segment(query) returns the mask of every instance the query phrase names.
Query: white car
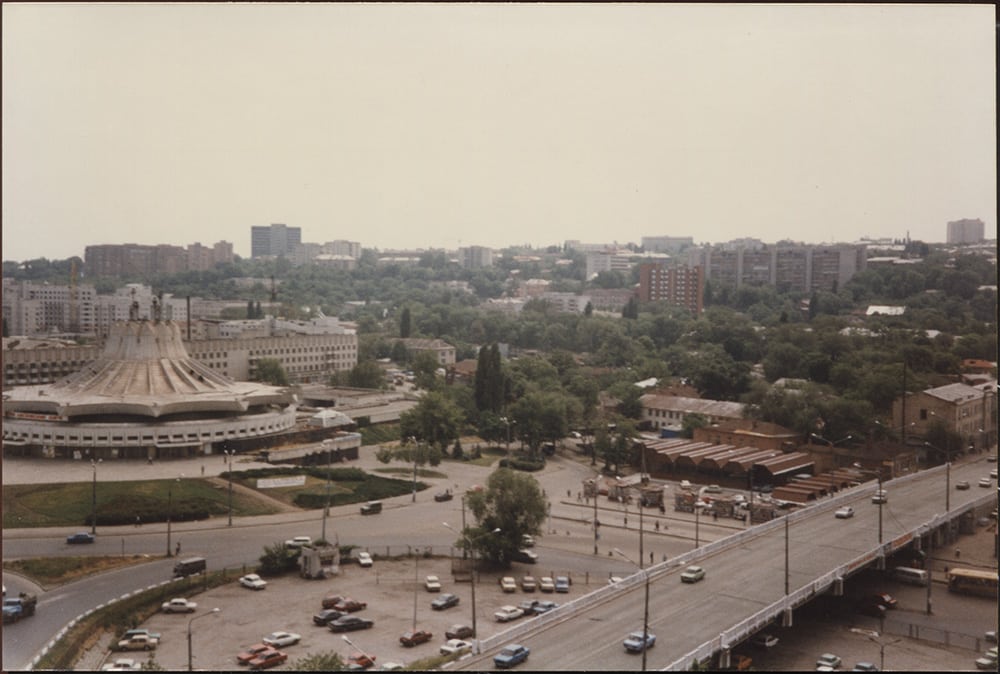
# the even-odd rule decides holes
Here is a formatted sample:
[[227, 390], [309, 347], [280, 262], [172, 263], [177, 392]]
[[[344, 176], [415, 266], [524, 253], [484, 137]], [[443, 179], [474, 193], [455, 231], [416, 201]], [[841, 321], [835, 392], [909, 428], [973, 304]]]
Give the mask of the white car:
[[363, 567], [373, 567], [373, 560], [369, 552], [363, 551], [359, 552], [357, 557], [359, 565]]
[[508, 593], [512, 593], [517, 591], [517, 585], [515, 579], [512, 577], [502, 577], [499, 582], [501, 588], [503, 592]]
[[118, 658], [112, 663], [107, 663], [102, 666], [101, 671], [130, 671], [141, 670], [141, 664], [134, 659], [130, 658]]
[[275, 631], [261, 639], [263, 643], [275, 648], [293, 645], [300, 641], [301, 635], [284, 631]]
[[194, 612], [197, 607], [197, 603], [189, 601], [185, 598], [175, 598], [161, 605], [161, 610], [166, 613], [171, 613]]
[[825, 653], [820, 656], [816, 662], [817, 669], [821, 668], [826, 668], [835, 669], [839, 668], [842, 662], [841, 658], [833, 654]]
[[472, 646], [470, 642], [459, 639], [451, 639], [441, 646], [439, 650], [442, 655], [450, 655], [456, 653], [460, 653], [471, 652]]
[[836, 518], [843, 519], [852, 518], [854, 515], [854, 510], [851, 506], [846, 506], [836, 510], [835, 515]]
[[256, 574], [249, 574], [240, 578], [239, 581], [240, 585], [249, 589], [256, 590], [262, 590], [266, 588], [267, 582], [261, 578]]
[[425, 587], [427, 591], [432, 592], [440, 592], [441, 588], [441, 584], [438, 576], [434, 575], [428, 575], [425, 580]]
[[523, 616], [524, 614], [523, 610], [517, 607], [508, 605], [502, 607], [493, 615], [498, 622], [506, 622], [514, 620]]
[[555, 592], [555, 586], [552, 577], [545, 577], [541, 577], [538, 582], [538, 588], [543, 592]]
[[310, 536], [297, 536], [292, 539], [286, 540], [284, 545], [288, 549], [299, 549], [312, 543], [312, 540]]

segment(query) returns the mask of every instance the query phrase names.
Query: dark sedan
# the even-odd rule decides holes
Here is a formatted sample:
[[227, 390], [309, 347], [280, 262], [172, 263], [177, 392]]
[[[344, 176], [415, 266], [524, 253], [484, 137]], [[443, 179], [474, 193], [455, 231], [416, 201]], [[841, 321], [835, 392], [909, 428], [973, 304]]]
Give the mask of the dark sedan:
[[373, 620], [362, 618], [358, 616], [342, 616], [328, 624], [330, 631], [337, 632], [351, 631], [371, 628], [374, 624]]
[[344, 614], [339, 611], [332, 609], [325, 609], [313, 616], [313, 621], [315, 625], [325, 626], [330, 622], [343, 616]]
[[78, 532], [66, 538], [67, 544], [90, 544], [95, 542], [95, 538], [92, 534], [84, 532]]
[[443, 610], [458, 605], [459, 601], [459, 596], [452, 594], [446, 593], [441, 595], [431, 602], [431, 607], [435, 610]]

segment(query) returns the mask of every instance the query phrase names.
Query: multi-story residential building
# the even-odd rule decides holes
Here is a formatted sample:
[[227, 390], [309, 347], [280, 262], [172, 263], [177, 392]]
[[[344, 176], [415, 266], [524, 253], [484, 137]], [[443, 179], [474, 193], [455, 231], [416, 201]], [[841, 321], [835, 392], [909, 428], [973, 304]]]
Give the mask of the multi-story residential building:
[[906, 435], [912, 438], [923, 438], [933, 424], [943, 424], [946, 429], [963, 437], [970, 448], [981, 450], [990, 449], [997, 441], [997, 383], [995, 380], [974, 387], [960, 382], [909, 394], [894, 401], [892, 411], [893, 424], [896, 429], [905, 430]]
[[981, 219], [961, 219], [954, 221], [947, 222], [947, 243], [952, 244], [961, 244], [978, 243], [984, 241], [985, 225]]
[[45, 283], [21, 282], [5, 277], [3, 281], [3, 316], [7, 321], [9, 333], [13, 335], [32, 336], [65, 332], [93, 332], [95, 319], [95, 303], [97, 296], [94, 286], [90, 284], [68, 285], [53, 285]]
[[290, 227], [284, 224], [273, 224], [269, 226], [251, 226], [251, 257], [255, 258], [265, 256], [290, 256], [294, 251], [296, 246], [301, 244], [301, 227]]
[[231, 242], [219, 241], [210, 248], [197, 243], [191, 244], [186, 248], [165, 244], [153, 245], [123, 244], [93, 245], [85, 248], [84, 270], [87, 276], [93, 278], [127, 276], [143, 277], [158, 274], [178, 273], [183, 271], [212, 269], [216, 264], [231, 262], [234, 258]]
[[772, 285], [783, 291], [810, 292], [814, 290], [825, 290], [834, 292], [867, 267], [866, 246], [861, 244], [817, 245], [781, 244], [766, 246], [753, 242], [747, 246], [737, 245], [707, 246], [688, 250], [688, 266], [703, 266], [705, 281], [738, 287], [745, 285]]
[[693, 237], [652, 236], [645, 236], [641, 238], [641, 246], [646, 252], [675, 253], [681, 252], [685, 249], [694, 245]]
[[696, 317], [703, 311], [704, 279], [701, 267], [682, 267], [674, 265], [666, 268], [660, 264], [642, 263], [639, 267], [639, 276], [638, 299], [642, 301], [663, 301], [688, 308]]
[[488, 268], [493, 266], [493, 250], [489, 248], [481, 246], [470, 246], [459, 249], [460, 262], [463, 268], [469, 269]]
[[567, 292], [544, 292], [539, 298], [557, 307], [559, 311], [571, 313], [583, 313], [586, 307], [590, 302], [590, 296]]
[[629, 275], [635, 265], [642, 262], [657, 262], [665, 264], [669, 262], [671, 256], [661, 253], [638, 253], [628, 250], [608, 250], [610, 251], [588, 253], [586, 257], [586, 278], [590, 279], [603, 271], [618, 271]]
[[634, 290], [626, 288], [620, 288], [606, 289], [595, 288], [587, 290], [593, 309], [599, 311], [604, 311], [621, 312], [634, 295]]

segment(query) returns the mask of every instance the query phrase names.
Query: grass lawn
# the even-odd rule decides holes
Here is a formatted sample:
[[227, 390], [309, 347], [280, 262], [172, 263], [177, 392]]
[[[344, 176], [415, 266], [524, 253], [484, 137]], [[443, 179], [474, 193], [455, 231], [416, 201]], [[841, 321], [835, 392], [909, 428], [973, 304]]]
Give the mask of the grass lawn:
[[7, 561], [3, 562], [3, 568], [24, 575], [43, 587], [48, 588], [70, 582], [93, 574], [152, 561], [158, 558], [145, 555], [129, 555], [127, 556], [90, 556], [33, 558], [21, 560]]
[[[102, 512], [138, 512], [150, 508], [165, 512], [172, 507], [176, 513], [186, 504], [196, 503], [214, 516], [228, 515], [228, 489], [209, 480], [193, 479], [98, 482], [96, 488], [99, 526]], [[91, 482], [5, 486], [3, 493], [3, 528], [71, 526], [85, 526], [86, 519], [92, 512], [93, 486]], [[237, 516], [254, 516], [277, 512], [275, 506], [262, 500], [233, 492], [233, 513]], [[142, 504], [142, 508], [134, 508], [133, 504]]]

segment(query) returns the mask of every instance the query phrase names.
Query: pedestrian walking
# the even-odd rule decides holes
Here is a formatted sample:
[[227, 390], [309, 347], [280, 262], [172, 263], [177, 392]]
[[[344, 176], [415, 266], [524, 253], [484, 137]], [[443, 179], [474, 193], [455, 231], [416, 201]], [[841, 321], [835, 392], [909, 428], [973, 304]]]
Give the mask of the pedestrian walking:
[[180, 541], [178, 541], [176, 547], [175, 556], [179, 556], [181, 552], [181, 545]]
[[203, 464], [201, 467], [201, 475], [204, 476], [205, 474], [205, 467]]
[[960, 558], [961, 553], [960, 549], [956, 548], [955, 551], [955, 556], [956, 558]]
[[141, 526], [141, 520], [140, 516], [137, 515], [135, 521], [135, 527], [137, 527], [137, 528]]
[[650, 560], [650, 564], [653, 564], [654, 556], [654, 554], [651, 550], [649, 554]]
[[658, 521], [656, 521], [655, 524], [655, 530], [658, 532], [660, 530], [660, 526]]

